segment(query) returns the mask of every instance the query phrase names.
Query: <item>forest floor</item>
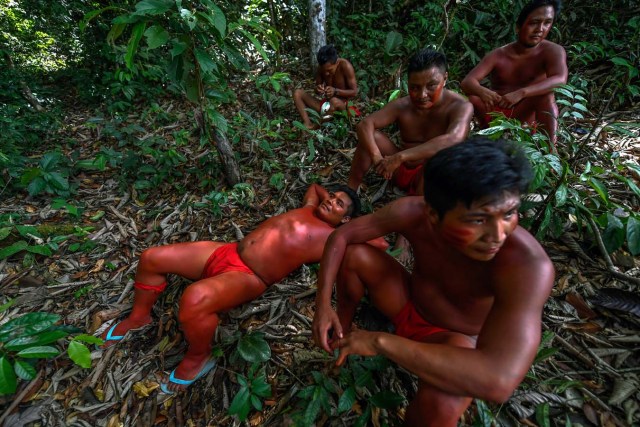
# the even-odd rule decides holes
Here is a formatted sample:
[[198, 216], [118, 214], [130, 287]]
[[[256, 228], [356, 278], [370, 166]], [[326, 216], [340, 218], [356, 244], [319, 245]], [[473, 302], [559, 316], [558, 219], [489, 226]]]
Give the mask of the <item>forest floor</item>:
[[[70, 235], [54, 255], [25, 258], [23, 252], [0, 262], [0, 304], [15, 298], [14, 305], [0, 314], [0, 324], [24, 312], [43, 311], [60, 314], [65, 323], [97, 335], [127, 314], [132, 302], [132, 280], [140, 252], [150, 246], [194, 240], [235, 241], [267, 217], [298, 207], [307, 185], [315, 179], [324, 185], [345, 182], [355, 142], [353, 126], [344, 123], [345, 134], [337, 138], [332, 123], [312, 135], [299, 129], [289, 120], [256, 116], [252, 126], [235, 144], [246, 181], [253, 189], [236, 198], [221, 190], [205, 196], [197, 184], [211, 171], [190, 175], [198, 160], [211, 155], [211, 147], [199, 146], [196, 137], [189, 135], [190, 144], [176, 146], [187, 160], [176, 166], [183, 176], [172, 175], [170, 183], [141, 191], [132, 185], [120, 186], [122, 170], [108, 167], [102, 171], [86, 171], [72, 178], [78, 186], [71, 202], [83, 209], [77, 217], [43, 197], [3, 196], [0, 214], [19, 213], [22, 224], [37, 226], [49, 236]], [[264, 410], [250, 412], [247, 425], [295, 425], [295, 413], [310, 403], [295, 394], [314, 383], [313, 371], [334, 379], [338, 377], [331, 357], [313, 345], [311, 336], [317, 265], [300, 268], [253, 302], [225, 314], [217, 335], [219, 361], [217, 369], [191, 386], [187, 392], [170, 397], [160, 392], [159, 381], [180, 362], [185, 346], [176, 317], [178, 300], [186, 281], [175, 277], [154, 309], [153, 324], [105, 350], [92, 350], [92, 368], [82, 369], [64, 355], [39, 363], [36, 379], [21, 382], [15, 395], [0, 398], [0, 424], [13, 427], [27, 425], [60, 426], [168, 426], [241, 425], [227, 410], [238, 389], [238, 373], [246, 375], [246, 367], [234, 357], [238, 332], [262, 331], [271, 349], [271, 359], [263, 364], [273, 395], [264, 401]], [[538, 359], [522, 384], [506, 404], [487, 406], [501, 425], [540, 425], [629, 426], [640, 422], [639, 393], [640, 305], [637, 294], [640, 272], [638, 260], [621, 250], [611, 256], [615, 268], [632, 279], [622, 280], [612, 275], [597, 244], [587, 240], [574, 229], [569, 229], [560, 240], [545, 240], [544, 246], [556, 266], [556, 284], [543, 314], [543, 341]], [[316, 426], [351, 426], [365, 410], [367, 393], [388, 389], [410, 399], [415, 392], [416, 378], [392, 364], [371, 372], [370, 381], [359, 390], [358, 400], [344, 416], [321, 414]], [[93, 159], [103, 147], [119, 148], [117, 139], [89, 120], [96, 112], [76, 111], [68, 115], [61, 133], [76, 142], [73, 150], [83, 159]], [[159, 135], [174, 141], [176, 129], [192, 129], [186, 114], [187, 107], [168, 100], [158, 102], [157, 111], [173, 114], [177, 119], [150, 131], [141, 116], [131, 116], [124, 121], [148, 129], [136, 135], [140, 140]], [[377, 208], [399, 196], [382, 180], [369, 175], [364, 193], [369, 207]], [[612, 137], [599, 139], [600, 148], [638, 159], [639, 141]], [[404, 409], [372, 407], [366, 425], [397, 425]], [[387, 327], [366, 304], [356, 321], [363, 327]], [[490, 425], [480, 421], [483, 410], [475, 402], [459, 425]], [[327, 390], [333, 406], [337, 405], [341, 390]], [[73, 242], [84, 247], [72, 251]], [[311, 152], [308, 141], [316, 142]], [[214, 193], [229, 197], [216, 199]]]

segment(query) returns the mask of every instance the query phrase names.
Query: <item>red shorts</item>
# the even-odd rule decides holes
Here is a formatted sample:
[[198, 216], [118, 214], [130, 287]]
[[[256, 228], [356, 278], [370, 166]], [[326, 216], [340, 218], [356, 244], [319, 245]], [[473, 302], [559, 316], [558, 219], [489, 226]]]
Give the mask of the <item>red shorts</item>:
[[219, 275], [223, 273], [234, 271], [240, 271], [252, 275], [256, 275], [241, 259], [237, 251], [238, 242], [234, 243], [228, 243], [218, 248], [211, 254], [206, 263], [201, 278], [203, 279]]
[[435, 326], [424, 320], [416, 310], [412, 302], [408, 301], [404, 308], [401, 311], [392, 321], [396, 329], [395, 334], [415, 341], [423, 341], [430, 335], [440, 332], [448, 332], [449, 330]]
[[499, 106], [494, 106], [492, 111], [486, 113], [485, 116], [485, 120], [488, 125], [494, 118], [490, 113], [501, 113], [505, 115], [505, 117], [509, 118], [513, 118], [514, 108], [503, 108]]
[[403, 190], [407, 191], [407, 195], [411, 196], [415, 195], [417, 190], [419, 178], [422, 172], [424, 164], [422, 164], [417, 167], [413, 168], [408, 168], [403, 162], [395, 172], [393, 178], [395, 185]]
[[[361, 112], [355, 105], [349, 105], [350, 101], [349, 99], [345, 99], [340, 97], [337, 98], [341, 100], [346, 103], [346, 107], [347, 115], [349, 116], [353, 115], [357, 117], [360, 117], [362, 113]], [[329, 101], [328, 97], [321, 100], [321, 104], [325, 104], [324, 103]]]

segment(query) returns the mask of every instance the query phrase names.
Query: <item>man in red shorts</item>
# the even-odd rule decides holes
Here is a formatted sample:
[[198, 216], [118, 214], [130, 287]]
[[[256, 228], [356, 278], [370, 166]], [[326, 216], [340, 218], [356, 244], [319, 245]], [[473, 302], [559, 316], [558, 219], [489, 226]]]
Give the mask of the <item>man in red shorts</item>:
[[296, 89], [293, 96], [295, 106], [302, 118], [305, 126], [310, 129], [314, 129], [318, 126], [311, 122], [306, 108], [310, 108], [316, 111], [323, 117], [330, 115], [335, 111], [343, 111], [349, 108], [349, 113], [360, 114], [355, 106], [348, 106], [348, 100], [357, 96], [358, 88], [354, 68], [347, 59], [338, 57], [338, 53], [334, 45], [327, 45], [320, 48], [317, 54], [318, 66], [315, 78], [316, 87], [315, 92], [319, 97], [315, 97], [302, 89]]
[[[138, 328], [151, 322], [150, 310], [167, 284], [166, 279], [167, 274], [177, 274], [196, 282], [187, 287], [182, 296], [178, 316], [186, 340], [189, 346], [184, 358], [162, 386], [163, 391], [170, 393], [184, 389], [215, 366], [215, 361], [211, 359], [212, 340], [219, 321], [218, 313], [258, 298], [272, 284], [280, 280], [303, 264], [316, 262], [320, 259], [326, 239], [336, 226], [349, 221], [361, 209], [356, 194], [346, 187], [342, 191], [329, 192], [319, 185], [311, 184], [304, 197], [303, 207], [269, 218], [238, 243], [229, 243], [205, 241], [174, 244], [147, 249], [141, 254], [135, 278], [133, 309], [127, 318], [111, 327], [103, 336], [106, 347], [122, 339], [129, 330]], [[386, 244], [382, 238], [373, 243], [385, 250]]]
[[[461, 86], [474, 106], [475, 116], [482, 128], [486, 128], [491, 120], [490, 112], [502, 112], [509, 118], [514, 118], [529, 124], [539, 123], [555, 145], [556, 139], [558, 109], [552, 89], [567, 82], [568, 72], [566, 61], [566, 52], [562, 46], [546, 40], [548, 34], [561, 7], [560, 0], [533, 0], [523, 7], [516, 24], [517, 34], [516, 41], [492, 51], [484, 57], [478, 65], [461, 81]], [[480, 82], [489, 75], [491, 89], [482, 86]]]
[[[408, 96], [392, 101], [380, 110], [368, 116], [357, 125], [358, 142], [352, 163], [347, 185], [356, 191], [370, 167], [386, 179], [393, 179], [395, 184], [410, 195], [421, 194], [422, 186], [421, 169], [423, 163], [441, 149], [459, 143], [467, 136], [473, 112], [473, 106], [461, 96], [444, 88], [448, 76], [446, 55], [430, 49], [425, 49], [414, 54], [408, 63]], [[394, 124], [398, 125], [400, 136], [400, 148], [396, 147], [386, 135], [379, 130]]]
[[[364, 356], [383, 355], [419, 377], [418, 391], [406, 411], [405, 424], [409, 426], [453, 427], [474, 398], [499, 402], [506, 401], [530, 368], [540, 342], [542, 309], [554, 283], [554, 268], [544, 250], [532, 235], [517, 224], [521, 193], [526, 190], [531, 174], [530, 164], [515, 144], [483, 138], [469, 140], [440, 151], [424, 165], [424, 197], [403, 197], [369, 215], [354, 220], [333, 232], [326, 244], [320, 266], [313, 331], [315, 343], [329, 352], [339, 348], [337, 364], [342, 365], [350, 353]], [[412, 246], [415, 260], [411, 273], [388, 254], [370, 249], [360, 243], [391, 232], [402, 233]], [[396, 329], [395, 334], [350, 329], [356, 308], [366, 291], [373, 305], [392, 321]], [[331, 293], [336, 280], [337, 313], [331, 308]]]

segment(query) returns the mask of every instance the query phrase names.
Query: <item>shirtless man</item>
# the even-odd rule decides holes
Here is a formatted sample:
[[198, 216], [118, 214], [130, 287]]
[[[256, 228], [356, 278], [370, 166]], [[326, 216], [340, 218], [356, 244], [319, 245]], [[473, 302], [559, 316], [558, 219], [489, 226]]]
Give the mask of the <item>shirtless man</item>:
[[[541, 314], [554, 282], [554, 268], [544, 250], [532, 235], [517, 224], [521, 193], [527, 188], [531, 168], [521, 152], [511, 143], [478, 137], [438, 152], [424, 167], [425, 197], [403, 197], [370, 215], [359, 218], [336, 230], [327, 241], [320, 266], [313, 330], [314, 341], [327, 351], [339, 349], [337, 364], [342, 365], [349, 354], [368, 356], [381, 354], [417, 375], [419, 379], [418, 391], [406, 411], [405, 423], [409, 426], [453, 426], [474, 398], [504, 403], [526, 374], [536, 354], [541, 334]], [[411, 274], [386, 253], [373, 251], [359, 243], [395, 231], [403, 234], [413, 247], [415, 262]], [[395, 334], [357, 330], [349, 332], [356, 308], [366, 290], [373, 305], [395, 323]], [[331, 292], [337, 278], [337, 314], [331, 307]]]
[[[138, 328], [151, 322], [151, 309], [165, 287], [167, 274], [178, 274], [196, 282], [187, 287], [182, 296], [178, 316], [186, 340], [189, 346], [184, 358], [161, 388], [166, 393], [171, 393], [185, 388], [215, 366], [215, 361], [210, 358], [213, 337], [219, 321], [218, 313], [232, 308], [257, 298], [272, 284], [278, 281], [305, 263], [319, 262], [326, 239], [335, 227], [350, 220], [361, 209], [356, 194], [346, 187], [343, 191], [329, 192], [319, 185], [312, 184], [304, 196], [303, 207], [269, 218], [238, 243], [229, 243], [205, 241], [174, 244], [147, 249], [141, 255], [135, 278], [133, 308], [128, 318], [112, 326], [103, 336], [107, 346], [123, 339], [127, 331]], [[386, 245], [383, 240], [377, 240], [378, 247], [385, 249]]]
[[[357, 125], [358, 142], [352, 163], [347, 185], [356, 191], [370, 167], [374, 166], [376, 172], [386, 179], [393, 178], [397, 186], [407, 191], [409, 195], [422, 194], [422, 164], [440, 150], [460, 142], [467, 136], [473, 112], [473, 106], [461, 96], [444, 88], [447, 78], [447, 63], [445, 55], [434, 50], [426, 49], [415, 53], [408, 63], [408, 96], [392, 101], [380, 110], [368, 116]], [[401, 147], [397, 148], [386, 135], [378, 130], [395, 123], [399, 126]]]
[[[358, 91], [354, 68], [348, 60], [339, 57], [336, 48], [332, 45], [327, 45], [320, 48], [317, 54], [318, 67], [316, 72], [315, 81], [316, 85], [315, 92], [321, 99], [313, 96], [301, 89], [296, 89], [293, 96], [295, 105], [303, 120], [304, 125], [309, 129], [313, 129], [317, 127], [309, 118], [306, 108], [310, 108], [318, 112], [321, 116], [330, 115], [336, 110], [343, 111], [347, 109], [348, 100], [356, 96]], [[321, 111], [325, 103], [329, 108], [325, 111]]]
[[[538, 122], [555, 146], [558, 110], [553, 91], [554, 88], [567, 82], [568, 73], [565, 48], [546, 39], [548, 34], [561, 7], [560, 0], [531, 0], [522, 10], [516, 22], [517, 41], [491, 51], [481, 61], [462, 81], [461, 86], [474, 106], [475, 116], [482, 128], [487, 128], [491, 118], [487, 113], [496, 111], [529, 124]], [[492, 89], [483, 87], [480, 83], [487, 75]]]

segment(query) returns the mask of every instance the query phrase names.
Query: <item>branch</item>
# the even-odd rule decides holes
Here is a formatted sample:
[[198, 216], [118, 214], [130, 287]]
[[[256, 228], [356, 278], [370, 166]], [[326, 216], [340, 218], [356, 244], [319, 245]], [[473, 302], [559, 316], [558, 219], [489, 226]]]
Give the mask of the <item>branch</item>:
[[607, 267], [608, 272], [616, 278], [623, 280], [636, 285], [640, 287], [640, 278], [633, 277], [620, 272], [617, 269], [613, 263], [607, 251], [603, 241], [597, 225], [594, 220], [590, 217], [588, 217], [589, 224], [596, 239], [599, 248], [605, 260]]

